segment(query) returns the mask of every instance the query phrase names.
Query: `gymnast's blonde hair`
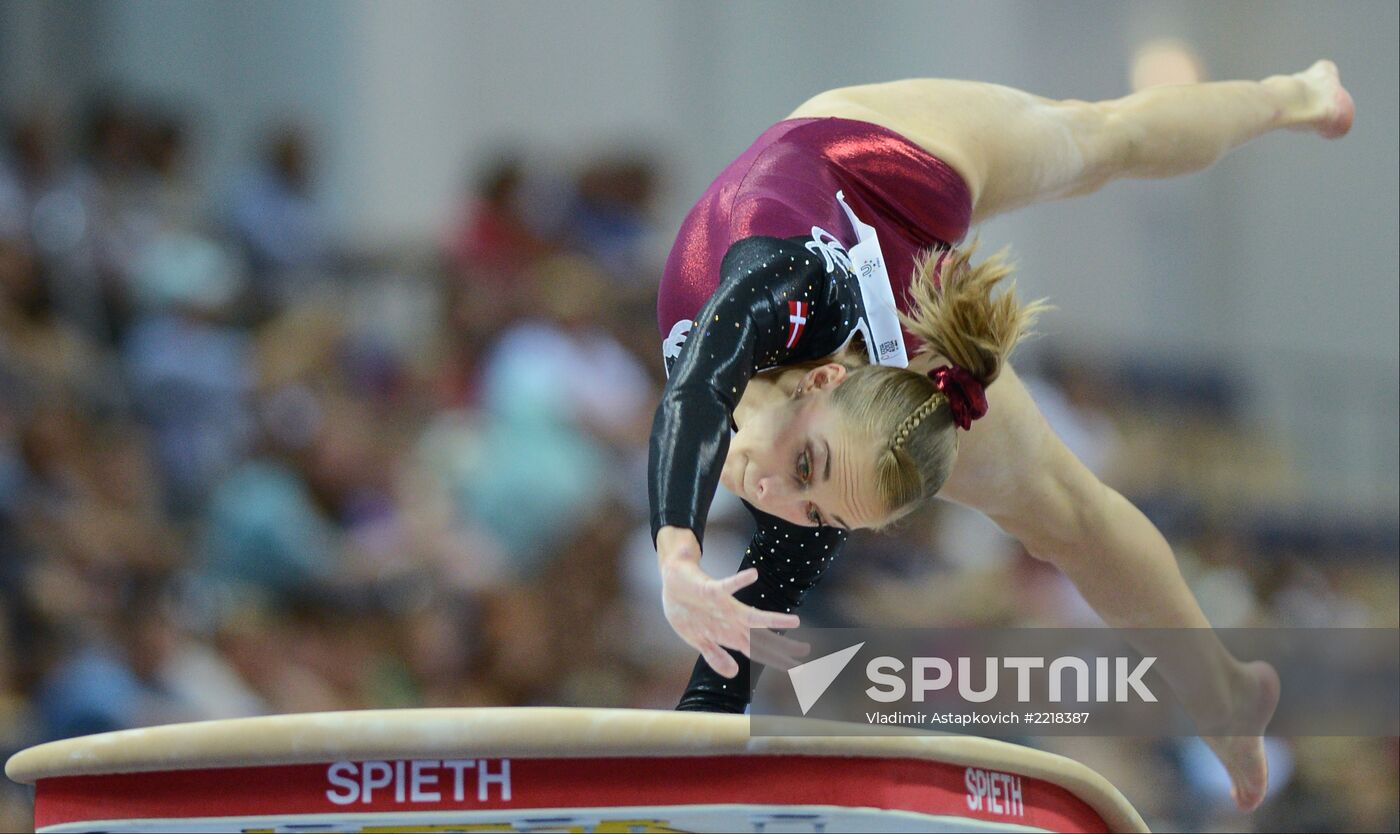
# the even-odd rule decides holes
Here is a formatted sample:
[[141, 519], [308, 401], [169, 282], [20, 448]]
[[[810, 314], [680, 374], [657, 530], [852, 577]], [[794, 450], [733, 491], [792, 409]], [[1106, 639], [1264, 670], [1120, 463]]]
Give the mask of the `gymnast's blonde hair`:
[[[916, 355], [932, 352], [967, 371], [986, 387], [996, 380], [1015, 345], [1029, 333], [1036, 317], [1048, 307], [1042, 300], [1023, 305], [1016, 300], [1013, 280], [1003, 293], [993, 298], [993, 290], [1015, 270], [1005, 248], [975, 266], [970, 262], [978, 246], [975, 240], [965, 247], [931, 250], [917, 261], [909, 290], [913, 310], [900, 318], [906, 329], [924, 343]], [[854, 369], [832, 392], [832, 401], [852, 427], [877, 441], [879, 450], [875, 466], [878, 493], [889, 514], [886, 524], [897, 520], [937, 493], [952, 472], [959, 441], [948, 400], [929, 376], [902, 368], [864, 364]]]

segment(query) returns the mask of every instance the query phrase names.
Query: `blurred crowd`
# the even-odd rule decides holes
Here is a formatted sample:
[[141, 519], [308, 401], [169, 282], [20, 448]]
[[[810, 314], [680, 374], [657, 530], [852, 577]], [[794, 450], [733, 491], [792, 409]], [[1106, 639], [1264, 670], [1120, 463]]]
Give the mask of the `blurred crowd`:
[[[663, 181], [659, 155], [623, 151], [566, 166], [476, 153], [456, 211], [422, 236], [436, 245], [373, 253], [340, 236], [317, 187], [319, 137], [295, 124], [272, 125], [231, 182], [202, 181], [190, 123], [180, 111], [108, 97], [77, 119], [12, 113], [0, 152], [0, 736], [5, 754], [44, 740], [157, 723], [272, 713], [381, 707], [547, 705], [671, 708], [695, 657], [665, 625], [646, 520], [646, 438], [662, 378], [653, 304], [667, 235], [654, 210]], [[1187, 576], [1217, 626], [1397, 626], [1396, 528], [1317, 517], [1298, 507], [1298, 475], [1269, 430], [1238, 417], [1245, 392], [1221, 369], [1171, 367], [1085, 354], [1047, 341], [1026, 354], [1024, 374], [1057, 431], [1090, 466], [1144, 509], [1173, 541]], [[807, 625], [1096, 625], [1071, 586], [977, 516], [942, 505], [913, 517], [889, 537], [857, 535], [804, 617]], [[1197, 830], [1396, 830], [1397, 747], [1394, 739], [1302, 739], [1273, 742], [1274, 794], [1260, 814], [1237, 818], [1213, 761], [1194, 740], [1038, 739], [1109, 774], [1155, 827]], [[715, 576], [737, 566], [749, 523], [737, 502], [717, 498], [705, 566]], [[30, 826], [28, 793], [0, 787], [0, 830]]]

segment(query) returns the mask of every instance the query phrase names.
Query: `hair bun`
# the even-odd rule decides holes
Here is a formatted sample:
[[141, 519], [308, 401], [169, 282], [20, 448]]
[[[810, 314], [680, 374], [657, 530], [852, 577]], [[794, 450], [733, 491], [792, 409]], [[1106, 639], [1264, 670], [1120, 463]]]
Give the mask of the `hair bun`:
[[970, 430], [971, 422], [985, 415], [988, 408], [984, 384], [967, 370], [953, 365], [947, 365], [935, 369], [928, 374], [939, 391], [947, 397], [953, 421], [962, 430]]

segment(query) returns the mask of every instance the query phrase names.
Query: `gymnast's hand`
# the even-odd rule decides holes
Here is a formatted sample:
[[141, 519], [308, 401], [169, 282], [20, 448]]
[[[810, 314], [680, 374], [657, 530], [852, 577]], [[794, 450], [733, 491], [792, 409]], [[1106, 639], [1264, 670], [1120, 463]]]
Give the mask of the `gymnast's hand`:
[[691, 530], [666, 525], [657, 534], [657, 549], [663, 584], [663, 606], [668, 622], [684, 641], [701, 653], [707, 663], [720, 675], [730, 679], [739, 673], [738, 663], [724, 648], [736, 650], [760, 663], [786, 668], [796, 664], [792, 658], [805, 655], [806, 645], [777, 635], [750, 644], [750, 629], [796, 628], [800, 621], [796, 615], [765, 611], [743, 604], [732, 595], [757, 581], [759, 572], [752, 568], [723, 579], [713, 579], [700, 568], [701, 546]]

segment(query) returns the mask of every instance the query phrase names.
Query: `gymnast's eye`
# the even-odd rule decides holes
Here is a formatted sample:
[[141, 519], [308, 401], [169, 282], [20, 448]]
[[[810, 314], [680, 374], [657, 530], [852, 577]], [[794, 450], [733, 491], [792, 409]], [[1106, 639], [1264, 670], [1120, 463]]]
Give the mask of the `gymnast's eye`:
[[823, 526], [823, 522], [820, 513], [815, 505], [809, 505], [808, 516], [808, 520], [819, 526]]
[[810, 482], [811, 474], [811, 461], [809, 449], [804, 449], [797, 459], [797, 474], [799, 483], [805, 485]]

